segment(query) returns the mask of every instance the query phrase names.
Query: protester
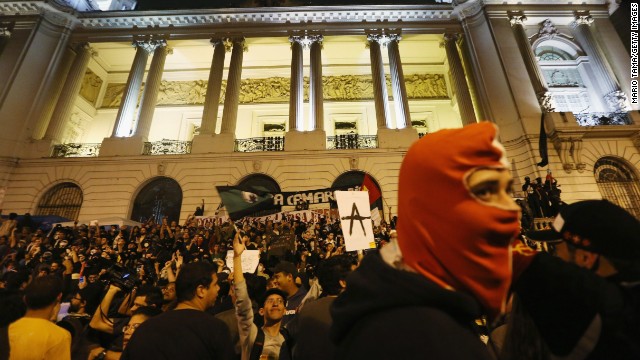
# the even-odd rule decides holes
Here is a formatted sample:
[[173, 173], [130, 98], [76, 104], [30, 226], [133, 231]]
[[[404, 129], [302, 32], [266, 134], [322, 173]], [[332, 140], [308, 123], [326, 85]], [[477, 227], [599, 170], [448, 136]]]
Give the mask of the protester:
[[287, 328], [291, 337], [296, 340], [293, 350], [293, 359], [308, 360], [334, 359], [335, 345], [330, 341], [329, 332], [332, 321], [330, 313], [330, 308], [337, 296], [345, 290], [347, 276], [352, 270], [353, 263], [349, 256], [340, 255], [332, 257], [321, 263], [317, 269], [317, 276], [322, 292], [318, 300], [307, 301], [297, 314], [295, 319], [290, 322]]
[[515, 283], [514, 287], [525, 308], [531, 315], [542, 336], [554, 355], [592, 359], [640, 359], [640, 257], [640, 222], [625, 210], [605, 200], [590, 200], [578, 202], [564, 207], [554, 221], [552, 229], [526, 233], [530, 239], [545, 241], [556, 240], [557, 257], [542, 253], [527, 257], [514, 257], [517, 266], [529, 262]]
[[8, 350], [8, 358], [18, 360], [43, 359], [71, 359], [71, 335], [67, 331], [51, 322], [56, 319], [59, 310], [62, 293], [62, 281], [55, 276], [49, 275], [34, 279], [25, 290], [24, 300], [27, 306], [26, 314], [21, 318], [8, 326], [8, 347], [0, 346], [0, 353]]
[[295, 317], [297, 309], [306, 295], [307, 291], [306, 289], [296, 282], [298, 275], [297, 267], [292, 263], [287, 261], [282, 261], [277, 264], [273, 270], [273, 285], [279, 289], [286, 293], [288, 300], [286, 306], [286, 313], [282, 323], [285, 326]]
[[214, 304], [219, 290], [215, 265], [207, 262], [186, 263], [178, 274], [175, 285], [178, 304], [175, 309], [166, 312], [143, 323], [136, 331], [129, 342], [123, 353], [123, 359], [140, 359], [144, 358], [161, 359], [233, 359], [233, 348], [228, 330], [223, 322], [204, 311]]
[[[127, 325], [122, 328], [123, 336], [123, 348], [127, 348], [126, 347], [133, 334], [140, 325], [147, 320], [162, 313], [160, 309], [150, 306], [144, 306], [136, 309], [133, 313]], [[121, 358], [122, 354], [121, 352], [109, 350], [101, 347], [98, 347], [93, 349], [85, 359], [92, 360], [117, 360]]]
[[400, 167], [397, 238], [377, 252], [365, 256], [361, 264], [347, 279], [347, 288], [335, 301], [331, 310], [333, 319], [332, 338], [338, 345], [337, 359], [411, 359], [422, 356], [432, 359], [490, 359], [490, 355], [480, 336], [474, 321], [485, 315], [493, 320], [503, 311], [511, 278], [510, 253], [509, 245], [519, 232], [519, 207], [510, 196], [512, 181], [504, 149], [497, 139], [498, 133], [495, 125], [486, 122], [426, 135], [409, 149]]
[[285, 292], [277, 288], [266, 291], [260, 302], [259, 314], [263, 317], [264, 325], [260, 328], [254, 324], [254, 314], [242, 268], [242, 261], [241, 256], [246, 247], [241, 240], [239, 232], [235, 234], [234, 245], [234, 290], [236, 299], [235, 304], [240, 340], [242, 360], [265, 359], [291, 359], [290, 349], [287, 345], [288, 334], [284, 333], [282, 323], [285, 312], [285, 305], [287, 301], [287, 296]]

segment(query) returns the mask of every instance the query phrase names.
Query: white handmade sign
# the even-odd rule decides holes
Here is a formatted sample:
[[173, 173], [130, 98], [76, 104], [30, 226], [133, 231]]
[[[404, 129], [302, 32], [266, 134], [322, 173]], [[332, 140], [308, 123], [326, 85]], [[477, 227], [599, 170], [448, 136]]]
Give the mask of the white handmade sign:
[[375, 248], [368, 193], [367, 191], [335, 191], [335, 196], [337, 201], [339, 214], [347, 252], [371, 248]]
[[[260, 260], [260, 254], [259, 250], [245, 250], [241, 255], [243, 273], [254, 273], [256, 270]], [[233, 250], [228, 250], [226, 257], [226, 265], [231, 271], [233, 273], [234, 266], [234, 262], [233, 260], [234, 254]]]

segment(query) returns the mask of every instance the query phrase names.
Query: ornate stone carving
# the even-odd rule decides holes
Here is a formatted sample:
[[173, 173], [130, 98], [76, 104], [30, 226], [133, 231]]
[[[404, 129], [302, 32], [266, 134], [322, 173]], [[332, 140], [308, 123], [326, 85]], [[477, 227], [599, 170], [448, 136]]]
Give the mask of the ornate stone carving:
[[594, 23], [594, 19], [587, 13], [583, 13], [581, 14], [576, 14], [575, 20], [571, 23], [575, 25], [573, 26], [585, 25], [589, 26]]
[[[373, 86], [371, 76], [364, 75], [323, 76], [323, 98], [327, 100], [350, 101], [369, 100], [373, 99]], [[261, 79], [243, 79], [241, 83], [239, 102], [243, 104], [256, 103], [268, 103], [285, 102], [289, 101], [290, 79], [282, 77], [272, 77]], [[199, 105], [204, 103], [207, 85], [207, 81], [203, 80], [193, 81], [162, 81], [159, 91], [157, 105]], [[448, 94], [444, 74], [413, 74], [404, 76], [408, 99], [448, 98]], [[104, 96], [103, 107], [116, 107], [120, 105], [124, 84], [109, 84]], [[226, 81], [223, 81], [220, 102], [224, 103], [226, 85]], [[305, 99], [308, 99], [308, 86], [309, 78], [304, 78]], [[390, 89], [390, 79], [386, 78], [387, 88]]]
[[95, 106], [101, 88], [103, 83], [103, 80], [89, 69], [88, 68], [82, 81], [81, 89], [79, 94], [87, 101]]
[[510, 19], [511, 26], [519, 25], [524, 26], [524, 24], [527, 20], [527, 17], [521, 14], [517, 14], [515, 15], [511, 15], [509, 19]]
[[158, 39], [160, 40], [135, 40], [132, 42], [132, 46], [137, 48], [138, 47], [144, 49], [147, 53], [152, 54], [155, 50], [157, 48], [161, 46], [167, 46], [167, 42], [162, 39]]
[[453, 15], [457, 15], [460, 21], [462, 21], [469, 17], [472, 17], [478, 14], [483, 8], [485, 4], [483, 0], [478, 0], [476, 1], [467, 1], [463, 2], [461, 1], [457, 1], [456, 5], [453, 10]]
[[541, 23], [540, 28], [538, 32], [538, 37], [541, 38], [549, 38], [551, 39], [558, 35], [558, 30], [550, 19], [546, 19]]
[[616, 112], [625, 112], [629, 110], [627, 95], [623, 92], [618, 90], [605, 95], [604, 98], [609, 106], [609, 108]]
[[543, 112], [555, 112], [556, 106], [556, 104], [554, 99], [552, 93], [548, 92], [547, 92], [542, 93], [537, 95], [539, 103]]
[[558, 136], [557, 134], [551, 138], [551, 139], [563, 165], [563, 169], [568, 173], [575, 169], [581, 172], [586, 168], [586, 165], [581, 161], [582, 141], [581, 137], [572, 137]]
[[351, 157], [350, 160], [350, 169], [353, 170], [357, 169], [358, 168], [358, 164], [359, 160], [357, 157]]
[[157, 175], [162, 176], [164, 176], [166, 171], [166, 164], [163, 162], [157, 164]]
[[14, 26], [14, 23], [6, 23], [0, 22], [0, 37], [11, 37]]
[[256, 173], [257, 172], [261, 171], [262, 163], [262, 161], [260, 160], [254, 160], [252, 164], [253, 165], [253, 169]]

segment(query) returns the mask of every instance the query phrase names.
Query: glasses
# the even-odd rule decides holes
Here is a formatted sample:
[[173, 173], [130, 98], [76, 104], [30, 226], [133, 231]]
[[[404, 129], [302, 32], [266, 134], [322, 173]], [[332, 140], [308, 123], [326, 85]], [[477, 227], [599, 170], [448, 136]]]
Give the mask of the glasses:
[[126, 332], [130, 331], [128, 330], [134, 331], [142, 324], [140, 323], [136, 323], [138, 324], [126, 325], [122, 328], [123, 333]]
[[284, 304], [284, 300], [280, 298], [270, 298], [265, 301], [266, 304], [273, 305], [279, 305]]

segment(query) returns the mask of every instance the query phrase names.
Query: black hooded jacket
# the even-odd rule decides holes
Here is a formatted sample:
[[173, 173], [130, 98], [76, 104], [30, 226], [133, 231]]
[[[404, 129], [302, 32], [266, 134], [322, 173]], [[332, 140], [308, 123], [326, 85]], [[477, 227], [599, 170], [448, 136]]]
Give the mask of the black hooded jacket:
[[475, 320], [481, 317], [481, 306], [469, 295], [444, 289], [418, 274], [395, 269], [384, 262], [379, 253], [375, 252], [366, 256], [359, 267], [347, 279], [347, 289], [333, 303], [331, 310], [333, 321], [331, 332], [332, 339], [338, 346], [337, 359], [490, 359], [489, 351], [481, 341], [475, 325]]

